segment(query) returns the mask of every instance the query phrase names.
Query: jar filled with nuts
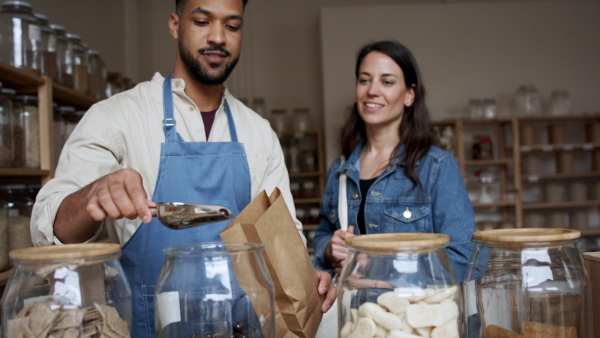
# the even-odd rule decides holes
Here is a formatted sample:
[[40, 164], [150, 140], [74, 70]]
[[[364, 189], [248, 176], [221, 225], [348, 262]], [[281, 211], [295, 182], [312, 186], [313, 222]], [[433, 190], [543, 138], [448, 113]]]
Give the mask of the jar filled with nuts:
[[461, 316], [462, 306], [459, 285], [446, 249], [450, 239], [448, 235], [429, 233], [390, 233], [386, 234], [362, 235], [346, 238], [348, 255], [338, 283], [338, 317], [340, 337], [463, 337]]
[[586, 332], [588, 317], [586, 292], [589, 287], [589, 281], [576, 245], [581, 234], [579, 230], [552, 228], [532, 228], [528, 229], [501, 229], [475, 232], [472, 237], [476, 245], [463, 286], [465, 303], [464, 320], [467, 330], [464, 337], [593, 337]]

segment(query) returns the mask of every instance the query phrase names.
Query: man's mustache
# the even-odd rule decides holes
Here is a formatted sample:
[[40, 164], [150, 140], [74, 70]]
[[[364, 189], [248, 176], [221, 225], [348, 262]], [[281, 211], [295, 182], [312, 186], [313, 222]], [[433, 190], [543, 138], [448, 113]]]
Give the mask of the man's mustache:
[[216, 51], [219, 52], [224, 53], [227, 57], [231, 55], [231, 53], [227, 50], [221, 47], [215, 46], [211, 47], [208, 47], [199, 49], [198, 52], [202, 54], [206, 52]]

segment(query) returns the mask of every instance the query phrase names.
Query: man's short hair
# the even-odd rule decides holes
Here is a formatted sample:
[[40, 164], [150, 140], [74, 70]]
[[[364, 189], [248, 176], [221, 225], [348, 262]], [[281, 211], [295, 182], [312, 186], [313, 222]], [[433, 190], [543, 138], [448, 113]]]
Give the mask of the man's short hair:
[[[184, 7], [187, 0], [176, 0], [176, 10], [178, 14], [183, 5]], [[245, 8], [246, 5], [248, 0], [242, 0], [244, 8]]]

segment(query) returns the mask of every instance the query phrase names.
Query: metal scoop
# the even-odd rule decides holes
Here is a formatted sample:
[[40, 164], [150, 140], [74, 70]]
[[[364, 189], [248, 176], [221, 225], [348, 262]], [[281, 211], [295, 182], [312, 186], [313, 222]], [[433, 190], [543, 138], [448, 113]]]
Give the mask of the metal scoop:
[[171, 202], [167, 203], [157, 203], [157, 207], [149, 207], [153, 217], [157, 217], [162, 224], [172, 229], [182, 229], [227, 220], [233, 218], [233, 214], [231, 210], [223, 206], [219, 205], [191, 204], [176, 202]]

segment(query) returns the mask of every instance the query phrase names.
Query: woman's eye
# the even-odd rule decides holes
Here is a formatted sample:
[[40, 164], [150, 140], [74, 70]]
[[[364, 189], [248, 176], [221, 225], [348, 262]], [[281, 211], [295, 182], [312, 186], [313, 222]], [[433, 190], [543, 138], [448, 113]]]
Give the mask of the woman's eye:
[[368, 79], [359, 79], [358, 82], [360, 84], [364, 84], [368, 83]]
[[387, 86], [390, 86], [394, 84], [392, 81], [383, 81], [383, 84]]

